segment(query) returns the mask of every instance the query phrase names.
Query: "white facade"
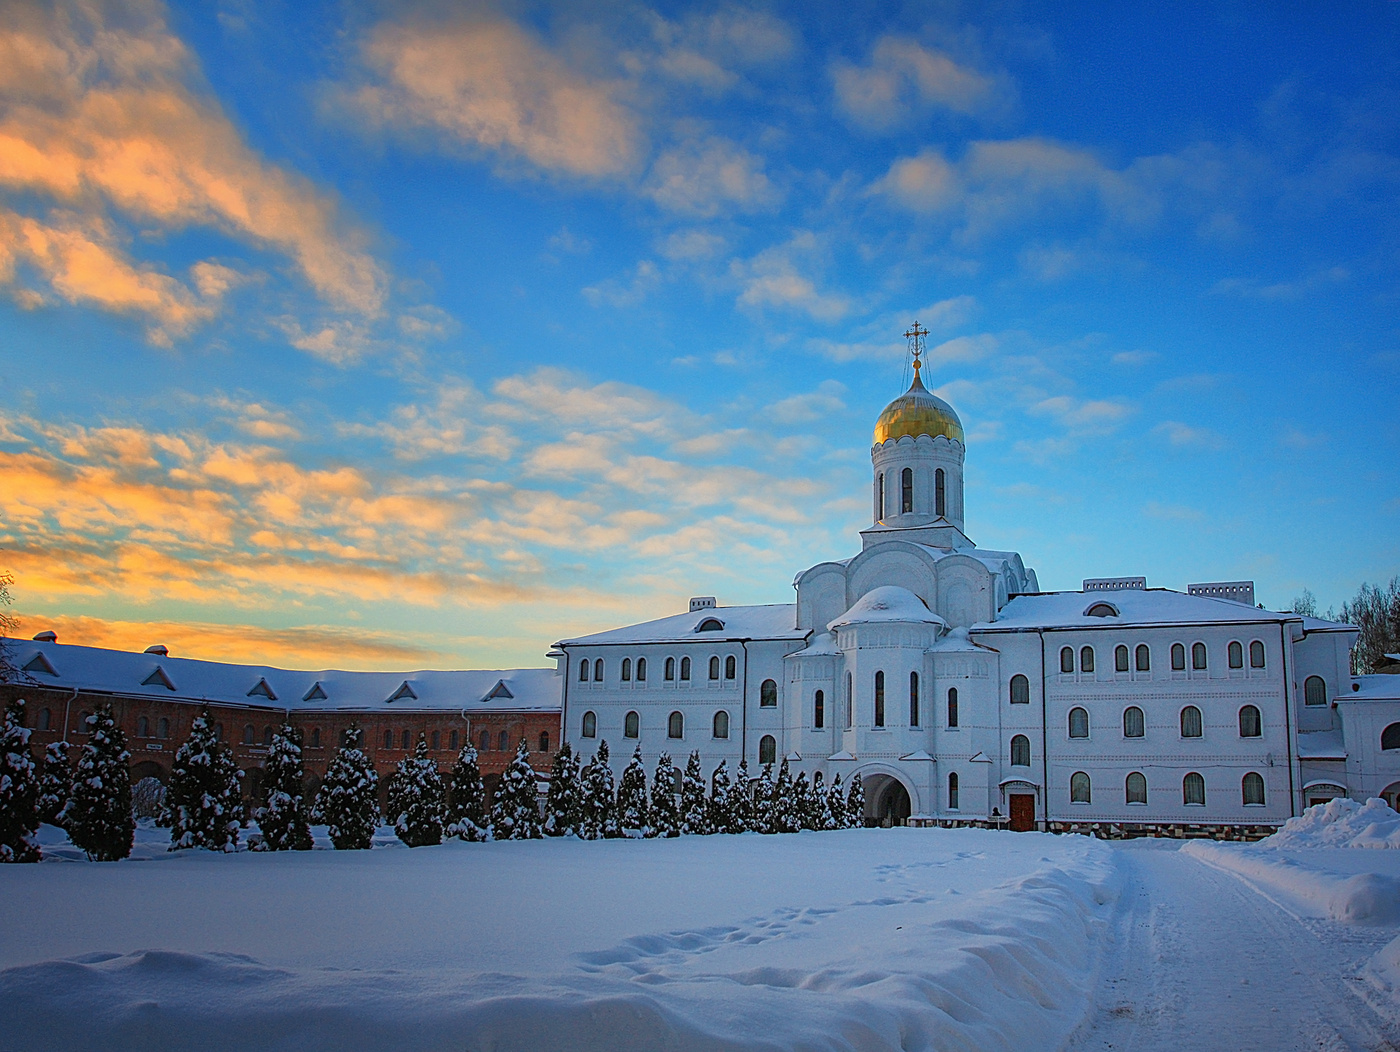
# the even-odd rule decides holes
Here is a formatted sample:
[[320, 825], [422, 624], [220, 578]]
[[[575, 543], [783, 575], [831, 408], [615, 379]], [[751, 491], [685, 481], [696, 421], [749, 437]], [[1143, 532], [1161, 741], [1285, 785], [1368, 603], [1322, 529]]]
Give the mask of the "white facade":
[[766, 761], [788, 759], [794, 771], [863, 778], [869, 819], [1115, 830], [1197, 827], [1255, 833], [1278, 824], [1319, 798], [1400, 793], [1400, 747], [1381, 749], [1385, 729], [1400, 720], [1400, 698], [1380, 680], [1400, 685], [1400, 676], [1351, 677], [1348, 658], [1355, 628], [1254, 607], [1224, 596], [1253, 595], [1249, 581], [1191, 586], [1191, 594], [1147, 587], [1133, 577], [1088, 582], [1082, 592], [1043, 593], [1018, 553], [981, 550], [964, 533], [963, 432], [954, 410], [921, 387], [915, 384], [880, 415], [872, 449], [874, 518], [855, 557], [818, 564], [796, 575], [794, 605], [715, 608], [700, 600], [686, 613], [557, 644], [564, 687], [562, 735], [587, 759], [605, 738], [618, 771], [638, 748], [649, 769], [664, 750], [680, 765], [697, 749], [705, 771], [746, 760], [752, 777]]

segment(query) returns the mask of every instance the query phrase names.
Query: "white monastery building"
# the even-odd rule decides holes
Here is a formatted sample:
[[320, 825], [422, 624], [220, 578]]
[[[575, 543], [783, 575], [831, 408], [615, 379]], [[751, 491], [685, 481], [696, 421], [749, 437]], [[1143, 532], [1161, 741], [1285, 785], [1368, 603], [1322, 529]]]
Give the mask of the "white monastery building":
[[559, 642], [553, 651], [562, 678], [562, 735], [587, 759], [606, 738], [619, 771], [638, 746], [649, 768], [664, 750], [680, 764], [697, 749], [707, 773], [725, 759], [731, 772], [745, 759], [750, 773], [786, 758], [793, 771], [864, 781], [868, 820], [935, 825], [976, 824], [1130, 835], [1155, 831], [1262, 835], [1310, 804], [1339, 796], [1381, 796], [1400, 807], [1400, 676], [1351, 676], [1349, 658], [1355, 627], [1255, 607], [1252, 581], [1191, 585], [1186, 593], [1146, 586], [1143, 577], [1085, 580], [1082, 591], [1045, 593], [1018, 553], [980, 549], [965, 533], [964, 432], [955, 410], [921, 384], [917, 325], [913, 384], [880, 413], [872, 440], [871, 518], [857, 554], [798, 572], [795, 604], [722, 608], [710, 597], [692, 599], [686, 613]]

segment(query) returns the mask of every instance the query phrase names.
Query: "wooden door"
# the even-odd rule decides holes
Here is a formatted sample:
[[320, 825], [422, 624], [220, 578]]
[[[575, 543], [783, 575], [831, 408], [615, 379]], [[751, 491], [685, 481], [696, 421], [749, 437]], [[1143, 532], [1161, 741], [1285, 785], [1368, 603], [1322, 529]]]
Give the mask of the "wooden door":
[[1035, 827], [1035, 796], [1031, 794], [1010, 794], [1010, 829], [1014, 831], [1032, 831]]

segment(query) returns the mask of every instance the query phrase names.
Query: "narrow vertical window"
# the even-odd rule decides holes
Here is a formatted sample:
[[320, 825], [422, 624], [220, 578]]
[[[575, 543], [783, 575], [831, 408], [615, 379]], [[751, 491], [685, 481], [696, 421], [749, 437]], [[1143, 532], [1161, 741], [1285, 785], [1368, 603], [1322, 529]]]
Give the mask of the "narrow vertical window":
[[[490, 748], [490, 731], [483, 731], [480, 736], [480, 752], [488, 752]], [[585, 722], [586, 724], [587, 717], [585, 717]], [[593, 735], [585, 735], [590, 737]]]
[[1203, 670], [1207, 669], [1207, 649], [1205, 644], [1201, 642], [1193, 643], [1192, 650], [1192, 666], [1193, 670]]
[[1011, 679], [1009, 687], [1010, 704], [1029, 704], [1030, 699], [1029, 682], [1027, 676], [1020, 674], [1016, 674]]
[[911, 727], [918, 727], [920, 722], [919, 703], [919, 677], [917, 672], [910, 672], [909, 699], [909, 721]]
[[595, 682], [602, 683], [604, 680], [604, 661], [600, 658], [595, 660], [594, 665], [594, 677]]
[[1327, 692], [1324, 680], [1317, 676], [1308, 676], [1304, 684], [1304, 700], [1306, 706], [1322, 706], [1327, 704]]
[[689, 681], [691, 678], [691, 660], [689, 656], [682, 657], [680, 665], [680, 681]]
[[776, 762], [776, 739], [771, 735], [765, 735], [760, 739], [759, 746], [759, 763], [762, 765], [772, 764]]
[[626, 713], [624, 720], [624, 738], [635, 739], [639, 737], [639, 714], [635, 711], [630, 711]]
[[1180, 712], [1180, 732], [1182, 738], [1201, 738], [1203, 731], [1201, 710], [1193, 705], [1187, 705]]
[[[596, 737], [597, 729], [597, 721], [596, 714], [592, 711], [587, 711], [582, 715], [581, 736], [585, 738], [592, 738]], [[483, 744], [482, 749], [486, 748], [486, 734], [482, 736]]]
[[1151, 664], [1150, 657], [1150, 648], [1145, 644], [1139, 644], [1135, 649], [1135, 669], [1139, 672], [1146, 672], [1150, 671]]
[[1070, 738], [1089, 738], [1089, 715], [1083, 707], [1075, 707], [1068, 713], [1068, 733]]
[[883, 671], [876, 671], [874, 679], [874, 727], [885, 727], [885, 676]]
[[621, 665], [620, 677], [623, 682], [631, 682], [632, 663], [630, 658], [624, 658]]
[[384, 733], [384, 749], [388, 750], [392, 748], [392, 731], [387, 729]]
[[709, 679], [716, 682], [720, 677], [720, 661], [718, 656], [711, 656], [709, 663]]
[[673, 711], [668, 718], [668, 738], [675, 739], [680, 739], [684, 737], [684, 718], [682, 713], [678, 711]]
[[459, 733], [457, 730], [453, 730], [450, 734], [450, 750], [456, 752], [459, 748]]
[[1076, 772], [1071, 776], [1070, 785], [1070, 797], [1071, 803], [1082, 803], [1087, 804], [1091, 802], [1091, 787], [1090, 776], [1085, 772]]
[[1031, 758], [1029, 737], [1018, 734], [1011, 739], [1010, 746], [1010, 760], [1012, 766], [1030, 766]]
[[820, 689], [815, 692], [814, 699], [814, 725], [815, 729], [823, 729], [825, 713], [824, 692]]
[[1201, 774], [1194, 772], [1190, 772], [1183, 777], [1183, 801], [1185, 805], [1205, 805], [1205, 783]]
[[497, 750], [503, 752], [507, 750], [508, 746], [508, 732], [504, 730], [499, 732], [497, 740]]
[[[548, 753], [550, 745], [550, 738], [548, 732], [541, 732], [538, 739], [539, 745], [539, 751], [542, 753]], [[455, 748], [455, 740], [453, 747]], [[454, 738], [455, 739], [455, 731]]]
[[[169, 737], [169, 720], [166, 718], [160, 718], [157, 723], [157, 737], [164, 739]], [[316, 744], [319, 745], [319, 736]]]
[[1123, 711], [1123, 732], [1125, 738], [1142, 738], [1145, 734], [1145, 722], [1143, 710], [1136, 706], [1130, 706]]
[[846, 729], [851, 729], [853, 722], [853, 675], [848, 671], [846, 679], [845, 720], [845, 725]]
[[1074, 672], [1075, 664], [1074, 649], [1067, 646], [1061, 649], [1060, 656], [1060, 669], [1061, 673], [1069, 674]]
[[1090, 646], [1081, 647], [1080, 656], [1080, 672], [1091, 673], [1095, 671], [1095, 657], [1093, 648]]
[[1265, 788], [1264, 781], [1261, 775], [1255, 772], [1248, 772], [1242, 777], [1242, 795], [1243, 805], [1265, 805]]
[[675, 677], [675, 661], [674, 657], [666, 657], [664, 665], [664, 681], [674, 681]]
[[901, 504], [903, 513], [912, 513], [914, 508], [913, 487], [913, 474], [912, 469], [907, 467], [902, 470], [901, 477]]
[[959, 810], [959, 778], [956, 772], [948, 774], [948, 808], [951, 810]]
[[1184, 645], [1180, 643], [1174, 643], [1171, 648], [1171, 667], [1173, 671], [1184, 671], [1186, 666]]
[[727, 739], [729, 736], [729, 714], [725, 711], [721, 710], [715, 713], [713, 720], [713, 737], [717, 739]]
[[434, 751], [440, 750], [440, 731], [435, 730], [431, 734], [431, 743], [430, 748]]
[[885, 474], [882, 472], [877, 475], [876, 512], [875, 520], [882, 521], [885, 517]]
[[411, 747], [411, 742], [410, 731], [407, 729], [403, 729], [401, 737], [401, 748], [408, 751]]
[[736, 678], [736, 673], [737, 667], [736, 658], [732, 655], [726, 657], [725, 662], [725, 679], [732, 680]]
[[1115, 672], [1120, 673], [1127, 673], [1129, 670], [1129, 652], [1127, 646], [1123, 645], [1118, 645], [1115, 649], [1114, 655], [1115, 659]]
[[1256, 640], [1251, 642], [1249, 650], [1250, 656], [1250, 668], [1261, 669], [1265, 667], [1265, 650], [1263, 642]]
[[580, 663], [579, 670], [579, 678], [580, 682], [588, 682], [590, 677], [591, 663], [586, 659]]
[[946, 514], [946, 474], [943, 468], [938, 468], [935, 473], [935, 514], [943, 518]]
[[244, 726], [243, 735], [243, 744], [248, 745], [253, 745], [255, 741], [255, 727], [251, 723]]
[[51, 728], [51, 710], [47, 708], [43, 708], [39, 713], [37, 729], [41, 731], [49, 731]]
[[647, 678], [647, 661], [645, 657], [638, 657], [636, 664], [636, 680], [639, 682], [645, 682]]
[[1262, 737], [1262, 722], [1260, 710], [1255, 705], [1246, 705], [1240, 708], [1238, 716], [1240, 737]]
[[775, 708], [777, 705], [777, 694], [778, 694], [776, 681], [772, 679], [765, 679], [762, 683], [760, 689], [760, 707]]
[[1147, 783], [1144, 775], [1139, 772], [1132, 772], [1127, 775], [1125, 782], [1125, 791], [1126, 803], [1146, 805], [1147, 801]]
[[141, 716], [138, 721], [137, 737], [149, 737], [149, 718], [145, 716]]
[[958, 715], [958, 692], [956, 688], [949, 688], [947, 695], [947, 725], [950, 729], [959, 727]]
[[1230, 641], [1227, 647], [1227, 664], [1230, 669], [1242, 669], [1244, 664], [1243, 659], [1243, 649], [1242, 644], [1238, 641]]

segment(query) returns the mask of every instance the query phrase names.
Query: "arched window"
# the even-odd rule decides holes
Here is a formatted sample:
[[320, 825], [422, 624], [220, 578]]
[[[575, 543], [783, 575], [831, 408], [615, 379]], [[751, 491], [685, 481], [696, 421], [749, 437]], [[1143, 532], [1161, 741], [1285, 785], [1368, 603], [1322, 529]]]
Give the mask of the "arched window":
[[1149, 672], [1151, 666], [1149, 645], [1143, 644], [1138, 644], [1135, 649], [1135, 670], [1139, 672]]
[[1070, 785], [1070, 802], [1087, 804], [1091, 802], [1091, 784], [1089, 775], [1082, 771], [1071, 774]]
[[1180, 733], [1182, 738], [1201, 738], [1203, 732], [1201, 711], [1195, 705], [1187, 705], [1180, 711]]
[[776, 762], [776, 739], [771, 735], [765, 735], [761, 737], [759, 744], [759, 762], [761, 765], [772, 764]]
[[486, 752], [490, 750], [490, 731], [483, 731], [480, 736], [480, 752]]
[[729, 716], [726, 711], [721, 710], [716, 712], [713, 718], [712, 730], [712, 734], [715, 739], [727, 739], [729, 736]]
[[675, 659], [672, 657], [666, 657], [664, 665], [664, 681], [674, 681], [675, 677]]
[[1261, 669], [1265, 667], [1265, 649], [1262, 641], [1256, 640], [1250, 643], [1249, 651], [1250, 657], [1250, 668]]
[[1011, 738], [1010, 749], [1011, 765], [1030, 767], [1030, 742], [1027, 736], [1019, 734]]
[[[217, 741], [224, 741], [224, 725], [220, 722], [216, 722], [214, 726], [214, 736]], [[342, 746], [344, 743], [345, 732], [343, 730], [341, 735], [342, 741]]]
[[1240, 709], [1238, 714], [1239, 724], [1239, 732], [1241, 737], [1262, 737], [1262, 724], [1260, 711], [1256, 706], [1247, 704]]
[[1203, 670], [1207, 669], [1207, 650], [1206, 645], [1202, 642], [1197, 642], [1192, 645], [1192, 670]]
[[824, 729], [825, 711], [824, 692], [818, 688], [814, 695], [814, 707], [813, 712], [815, 729]]
[[720, 677], [720, 661], [718, 656], [711, 656], [709, 663], [709, 679], [716, 682]]
[[711, 617], [703, 620], [696, 628], [696, 632], [715, 632], [722, 631], [724, 627], [723, 622], [716, 618]]
[[321, 735], [320, 728], [313, 728], [310, 740], [310, 746], [314, 748], [321, 748]]
[[47, 731], [51, 729], [51, 722], [52, 718], [50, 709], [45, 708], [40, 710], [38, 718], [38, 729], [41, 731]]
[[1203, 777], [1199, 773], [1191, 772], [1183, 777], [1183, 801], [1185, 805], [1205, 805], [1205, 785]]
[[141, 716], [138, 721], [137, 737], [149, 737], [149, 719], [145, 716]]
[[668, 718], [668, 738], [675, 739], [682, 739], [684, 735], [684, 715], [679, 711], [672, 711]]
[[1145, 734], [1145, 722], [1143, 710], [1136, 706], [1129, 706], [1123, 712], [1123, 732], [1125, 738], [1142, 738]]
[[384, 735], [384, 749], [388, 750], [392, 748], [392, 730], [385, 730]]
[[691, 681], [691, 660], [689, 656], [686, 656], [681, 659], [680, 668], [680, 681]]
[[245, 725], [243, 730], [242, 743], [245, 745], [251, 745], [255, 744], [255, 739], [256, 731], [254, 725], [250, 723]]
[[1130, 772], [1125, 779], [1125, 795], [1127, 804], [1147, 804], [1147, 783], [1144, 775], [1139, 772]]
[[403, 729], [401, 736], [401, 748], [406, 751], [411, 748], [411, 737], [409, 729]]
[[853, 725], [853, 675], [849, 671], [846, 678], [845, 719], [845, 728], [850, 730]]
[[911, 727], [918, 727], [920, 722], [919, 701], [919, 678], [917, 672], [910, 672], [909, 699], [909, 722]]
[[635, 739], [639, 737], [639, 714], [635, 711], [628, 711], [624, 719], [624, 737], [630, 739]]
[[1081, 672], [1091, 673], [1095, 671], [1095, 657], [1093, 648], [1090, 646], [1083, 646], [1080, 651], [1080, 668]]
[[80, 713], [77, 725], [77, 732], [81, 734], [87, 734], [92, 732], [89, 723], [92, 717], [92, 713], [85, 710]]
[[590, 677], [591, 662], [586, 659], [580, 663], [579, 670], [579, 682], [588, 682]]
[[958, 728], [958, 693], [956, 688], [949, 688], [947, 695], [947, 726], [950, 728]]
[[1174, 643], [1171, 647], [1170, 653], [1171, 667], [1173, 671], [1184, 671], [1186, 666], [1185, 661], [1185, 649], [1183, 644], [1179, 643]]
[[271, 726], [267, 726], [264, 730], [263, 739], [263, 745], [267, 747], [272, 747], [273, 730]]
[[1074, 652], [1072, 647], [1064, 646], [1060, 652], [1060, 673], [1074, 673]]
[[507, 731], [503, 730], [499, 732], [497, 740], [497, 747], [499, 751], [506, 751], [508, 748], [508, 735]]
[[539, 752], [544, 753], [549, 753], [550, 741], [548, 732], [541, 732], [539, 736], [538, 743]]
[[593, 677], [595, 682], [602, 683], [604, 680], [604, 664], [603, 659], [599, 658], [594, 661], [594, 672]]
[[935, 472], [935, 514], [940, 517], [946, 516], [946, 474], [943, 468], [938, 468]]
[[162, 717], [157, 722], [157, 737], [164, 739], [169, 737], [170, 731], [170, 726], [169, 719]]
[[765, 679], [762, 683], [760, 689], [760, 707], [777, 707], [777, 683], [772, 679]]
[[1120, 673], [1127, 673], [1129, 670], [1129, 652], [1126, 645], [1118, 645], [1115, 649], [1114, 655], [1115, 659], [1115, 672]]
[[911, 468], [905, 467], [901, 474], [901, 509], [903, 513], [912, 513], [914, 509], [913, 486], [913, 473]]
[[1308, 676], [1304, 684], [1304, 698], [1306, 706], [1322, 706], [1327, 704], [1327, 692], [1324, 680], [1318, 676]]
[[874, 727], [885, 727], [885, 677], [883, 671], [876, 671], [874, 678]]
[[623, 658], [620, 671], [620, 677], [623, 682], [631, 682], [632, 663], [630, 658]]
[[1025, 675], [1017, 674], [1010, 679], [1010, 704], [1029, 704], [1030, 699], [1029, 682]]
[[1247, 772], [1242, 779], [1242, 799], [1244, 805], [1265, 805], [1265, 785], [1262, 776], [1256, 772]]
[[959, 810], [959, 778], [957, 772], [949, 773], [948, 780], [948, 808], [951, 810]]
[[882, 521], [885, 517], [885, 474], [882, 472], [877, 475], [876, 509], [876, 521]]
[[430, 744], [431, 750], [436, 751], [440, 750], [441, 746], [440, 732], [435, 730], [431, 733]]
[[732, 655], [726, 657], [725, 662], [725, 679], [732, 680], [736, 678], [736, 671], [737, 667], [736, 658]]
[[647, 661], [645, 657], [639, 657], [636, 662], [636, 680], [639, 682], [645, 682], [647, 677]]
[[1068, 732], [1070, 738], [1089, 738], [1089, 716], [1086, 710], [1080, 706], [1071, 709], [1068, 715]]
[[450, 732], [450, 743], [449, 747], [451, 751], [456, 752], [459, 748], [460, 739], [459, 738], [459, 733], [456, 729]]
[[597, 729], [597, 720], [596, 713], [590, 710], [585, 712], [582, 717], [581, 732], [581, 736], [585, 738], [592, 738], [596, 737]]
[[1238, 641], [1230, 641], [1227, 647], [1227, 664], [1230, 669], [1243, 669], [1243, 649], [1242, 644]]
[[1381, 739], [1381, 751], [1387, 751], [1400, 749], [1400, 723], [1392, 723], [1385, 728], [1382, 732]]

